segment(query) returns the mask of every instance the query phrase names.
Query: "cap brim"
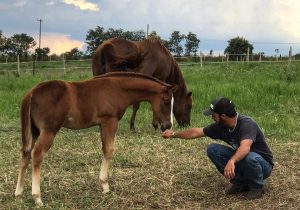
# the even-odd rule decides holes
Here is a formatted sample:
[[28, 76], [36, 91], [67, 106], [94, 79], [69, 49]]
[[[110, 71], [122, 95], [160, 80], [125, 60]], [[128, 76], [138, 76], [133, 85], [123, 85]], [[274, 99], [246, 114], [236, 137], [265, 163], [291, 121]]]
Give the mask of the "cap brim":
[[213, 110], [211, 110], [210, 108], [208, 109], [204, 111], [203, 110], [203, 115], [208, 116], [212, 115], [214, 113]]

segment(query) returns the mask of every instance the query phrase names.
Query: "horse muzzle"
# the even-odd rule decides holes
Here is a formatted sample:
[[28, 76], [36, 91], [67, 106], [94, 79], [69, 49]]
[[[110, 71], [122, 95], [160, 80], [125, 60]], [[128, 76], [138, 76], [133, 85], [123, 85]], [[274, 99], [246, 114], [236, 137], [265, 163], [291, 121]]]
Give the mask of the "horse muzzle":
[[162, 123], [161, 126], [161, 131], [164, 131], [171, 128], [172, 127], [172, 123], [170, 122], [164, 122], [166, 123]]

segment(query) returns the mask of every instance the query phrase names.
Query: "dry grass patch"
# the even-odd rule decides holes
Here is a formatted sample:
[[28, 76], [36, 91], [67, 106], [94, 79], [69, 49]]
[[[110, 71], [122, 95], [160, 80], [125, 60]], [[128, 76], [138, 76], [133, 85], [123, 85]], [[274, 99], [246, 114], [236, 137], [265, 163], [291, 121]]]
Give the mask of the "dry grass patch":
[[[223, 194], [228, 182], [217, 171], [206, 156], [206, 147], [212, 140], [204, 139], [187, 141], [183, 140], [163, 140], [158, 133], [150, 130], [145, 133], [139, 132], [120, 132], [117, 138], [116, 145], [117, 149], [112, 163], [110, 180], [111, 193], [103, 195], [99, 185], [97, 184], [102, 154], [100, 150], [99, 133], [91, 129], [84, 132], [64, 130], [58, 135], [42, 166], [42, 182], [41, 187], [43, 200], [45, 204], [44, 209], [254, 209], [296, 209], [300, 200], [299, 193], [299, 160], [300, 144], [294, 141], [283, 143], [271, 139], [270, 144], [275, 156], [276, 165], [272, 175], [267, 179], [266, 192], [262, 200], [246, 201], [242, 195], [228, 197]], [[0, 209], [31, 209], [35, 207], [31, 194], [31, 169], [29, 168], [26, 178], [26, 187], [22, 199], [16, 200], [13, 195], [17, 178], [19, 138], [19, 134], [12, 131], [1, 134], [2, 145], [1, 152], [1, 163], [0, 188], [1, 200]]]

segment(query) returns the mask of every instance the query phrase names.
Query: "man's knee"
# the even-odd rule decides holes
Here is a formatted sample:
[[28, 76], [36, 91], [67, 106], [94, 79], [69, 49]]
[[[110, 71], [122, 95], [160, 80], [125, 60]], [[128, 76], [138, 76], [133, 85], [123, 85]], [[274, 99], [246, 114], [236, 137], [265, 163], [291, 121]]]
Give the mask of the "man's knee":
[[207, 156], [210, 158], [216, 155], [216, 154], [218, 150], [217, 147], [218, 149], [218, 144], [212, 143], [214, 144], [210, 144], [207, 148]]
[[249, 152], [248, 155], [241, 161], [245, 164], [255, 166], [259, 164], [259, 158], [261, 158], [260, 156], [253, 152]]
[[242, 167], [240, 168], [246, 173], [251, 173], [253, 175], [260, 176], [262, 173], [262, 167], [260, 163], [260, 160], [263, 158], [258, 155], [252, 152], [250, 152], [241, 162], [238, 167]]

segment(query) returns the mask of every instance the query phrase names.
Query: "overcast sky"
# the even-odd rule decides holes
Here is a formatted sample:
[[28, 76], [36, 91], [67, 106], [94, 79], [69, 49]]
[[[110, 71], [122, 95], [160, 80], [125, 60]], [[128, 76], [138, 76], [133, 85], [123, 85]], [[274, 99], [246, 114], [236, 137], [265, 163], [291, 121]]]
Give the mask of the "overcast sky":
[[270, 55], [276, 54], [274, 49], [279, 49], [280, 54], [287, 55], [291, 45], [293, 49], [293, 54], [300, 53], [300, 0], [294, 0], [171, 0], [0, 0], [0, 29], [7, 38], [14, 34], [25, 33], [35, 38], [38, 44], [39, 24], [38, 19], [42, 19], [42, 40], [41, 47], [49, 47], [52, 53], [62, 53], [75, 47], [84, 50], [86, 35], [89, 30], [100, 26], [106, 29], [111, 28], [129, 30], [147, 30], [147, 23], [150, 27], [150, 31], [155, 30], [163, 39], [169, 39], [172, 32], [178, 29], [182, 34], [195, 33], [200, 40], [200, 50], [206, 54], [212, 49], [214, 54], [223, 53], [229, 39], [239, 36], [246, 38], [254, 47], [254, 52], [264, 52]]

